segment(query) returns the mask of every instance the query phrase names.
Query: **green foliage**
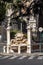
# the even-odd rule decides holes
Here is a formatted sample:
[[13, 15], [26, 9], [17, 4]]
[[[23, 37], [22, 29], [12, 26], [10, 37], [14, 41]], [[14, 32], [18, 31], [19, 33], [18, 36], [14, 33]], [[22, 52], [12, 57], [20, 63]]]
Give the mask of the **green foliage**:
[[14, 1], [12, 0], [4, 0], [2, 1], [12, 3]]
[[16, 33], [21, 32], [18, 30], [11, 30], [10, 33], [11, 40], [12, 39], [14, 38]]
[[21, 1], [22, 0], [12, 0], [17, 3]]
[[34, 14], [38, 14], [40, 11], [39, 7], [40, 9], [40, 4], [36, 3], [35, 5], [34, 3], [33, 10]]
[[0, 2], [0, 21], [2, 21], [5, 17], [6, 7], [5, 9], [5, 4]]

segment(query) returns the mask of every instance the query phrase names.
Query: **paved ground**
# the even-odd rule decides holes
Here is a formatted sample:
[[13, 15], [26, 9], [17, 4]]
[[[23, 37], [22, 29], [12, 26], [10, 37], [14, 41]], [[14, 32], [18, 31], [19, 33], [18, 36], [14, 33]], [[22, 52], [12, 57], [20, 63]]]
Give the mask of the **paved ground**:
[[15, 55], [5, 55], [7, 56], [0, 55], [0, 60], [6, 60], [4, 59], [12, 60], [16, 60], [14, 59], [20, 60], [25, 59], [30, 60], [35, 59], [39, 60], [43, 60], [43, 56], [38, 55], [40, 56], [36, 55], [35, 57], [34, 55], [30, 56], [24, 55], [17, 55], [19, 56]]
[[4, 56], [0, 55], [0, 65], [25, 65], [23, 64], [28, 65], [43, 65], [43, 56], [37, 55], [39, 56], [33, 56], [32, 54], [32, 56], [20, 55], [19, 56], [15, 55], [8, 55]]
[[43, 53], [38, 53], [26, 54], [27, 53], [22, 54], [18, 54], [14, 53], [15, 54], [9, 53], [11, 54], [4, 53], [0, 53], [0, 65], [43, 65]]

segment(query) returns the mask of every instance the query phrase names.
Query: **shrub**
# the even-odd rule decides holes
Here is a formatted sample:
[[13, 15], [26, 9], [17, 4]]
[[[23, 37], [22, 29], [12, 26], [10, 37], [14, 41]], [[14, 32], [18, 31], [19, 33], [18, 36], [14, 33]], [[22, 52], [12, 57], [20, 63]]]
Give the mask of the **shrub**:
[[14, 39], [16, 33], [21, 31], [17, 30], [11, 30], [10, 33], [10, 38], [13, 39]]

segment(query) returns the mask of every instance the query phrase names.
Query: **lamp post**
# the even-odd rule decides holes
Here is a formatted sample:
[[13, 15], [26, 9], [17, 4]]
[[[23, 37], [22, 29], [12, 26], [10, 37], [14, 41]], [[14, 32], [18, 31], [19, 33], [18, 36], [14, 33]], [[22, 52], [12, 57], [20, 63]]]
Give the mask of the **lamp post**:
[[[10, 26], [8, 26], [7, 29], [7, 53], [9, 53], [9, 49], [10, 41]], [[9, 20], [10, 20], [10, 19], [9, 18]]]
[[40, 36], [40, 53], [41, 51], [41, 33], [43, 30], [43, 28], [41, 27], [39, 28]]
[[29, 26], [27, 26], [27, 46], [28, 44], [27, 49], [27, 53], [31, 53], [31, 27]]
[[27, 53], [29, 53], [30, 55], [31, 51], [31, 27], [29, 23], [29, 19], [28, 21], [29, 17], [27, 17], [29, 16], [25, 17], [24, 16], [23, 21], [24, 19], [27, 24]]
[[7, 17], [8, 22], [6, 23], [8, 23], [7, 26], [7, 53], [9, 53], [9, 49], [10, 41], [10, 20], [11, 18], [10, 17], [12, 13], [11, 4], [9, 7], [11, 8], [7, 9], [6, 15]]

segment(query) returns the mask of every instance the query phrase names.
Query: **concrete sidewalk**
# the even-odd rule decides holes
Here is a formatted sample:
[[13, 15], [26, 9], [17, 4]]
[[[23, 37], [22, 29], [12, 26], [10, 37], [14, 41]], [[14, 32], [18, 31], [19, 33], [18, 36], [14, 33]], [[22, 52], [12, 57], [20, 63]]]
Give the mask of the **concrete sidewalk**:
[[0, 55], [17, 55], [17, 56], [21, 55], [32, 56], [33, 55], [34, 56], [38, 56], [39, 55], [43, 56], [43, 53], [30, 53], [32, 54], [26, 53], [20, 53], [22, 54], [14, 53], [8, 53], [10, 54], [6, 53], [0, 53]]

